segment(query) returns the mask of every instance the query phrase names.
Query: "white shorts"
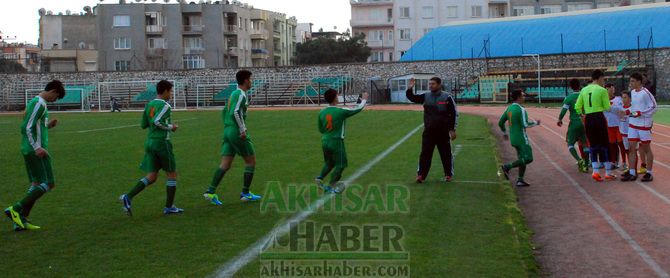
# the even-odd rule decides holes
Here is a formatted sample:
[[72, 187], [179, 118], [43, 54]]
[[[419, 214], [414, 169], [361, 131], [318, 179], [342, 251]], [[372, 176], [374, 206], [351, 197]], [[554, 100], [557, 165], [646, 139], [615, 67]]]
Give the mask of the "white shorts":
[[651, 143], [652, 139], [652, 135], [651, 128], [641, 127], [636, 127], [631, 125], [628, 130], [628, 138], [629, 142], [640, 142], [644, 144], [646, 144]]

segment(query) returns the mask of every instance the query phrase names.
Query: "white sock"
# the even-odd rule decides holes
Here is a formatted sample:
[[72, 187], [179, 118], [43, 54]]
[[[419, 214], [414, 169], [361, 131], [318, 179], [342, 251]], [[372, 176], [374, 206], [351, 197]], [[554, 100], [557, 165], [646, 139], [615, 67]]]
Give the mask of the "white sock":
[[606, 162], [604, 163], [605, 165], [605, 169], [606, 175], [611, 175], [612, 163], [610, 162]]

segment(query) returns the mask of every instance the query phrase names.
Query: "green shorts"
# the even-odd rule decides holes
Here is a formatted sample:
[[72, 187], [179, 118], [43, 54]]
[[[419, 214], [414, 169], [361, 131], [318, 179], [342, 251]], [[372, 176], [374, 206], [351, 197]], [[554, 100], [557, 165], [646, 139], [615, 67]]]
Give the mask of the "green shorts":
[[513, 145], [517, 152], [517, 158], [525, 164], [529, 164], [534, 160], [531, 146], [527, 144], [523, 144], [521, 145], [515, 146]]
[[244, 140], [240, 139], [240, 131], [234, 128], [230, 128], [228, 129], [224, 129], [224, 135], [223, 142], [221, 148], [221, 156], [232, 156], [239, 155], [243, 157], [247, 157], [255, 155], [255, 150], [252, 142], [249, 136]]
[[172, 143], [168, 140], [148, 140], [145, 144], [145, 154], [142, 162], [140, 168], [145, 171], [151, 173], [155, 173], [162, 169], [169, 173], [176, 172], [176, 161], [174, 156]]
[[33, 154], [24, 155], [24, 160], [27, 171], [28, 177], [31, 183], [45, 183], [49, 185], [54, 183], [54, 177], [51, 162], [50, 156], [45, 157], [41, 158], [37, 156], [33, 153]]
[[322, 147], [324, 158], [324, 162], [329, 165], [334, 167], [343, 169], [348, 166], [347, 156], [344, 141], [340, 139], [327, 139], [322, 141]]
[[576, 122], [572, 121], [569, 126], [566, 138], [568, 145], [573, 145], [578, 141], [582, 142], [583, 144], [587, 144], [587, 139], [584, 126], [581, 122]]

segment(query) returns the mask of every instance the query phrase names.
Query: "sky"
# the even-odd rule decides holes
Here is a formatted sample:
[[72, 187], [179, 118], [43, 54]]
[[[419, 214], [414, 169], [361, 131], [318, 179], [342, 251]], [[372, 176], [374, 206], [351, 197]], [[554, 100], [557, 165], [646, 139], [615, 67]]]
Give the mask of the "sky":
[[[96, 6], [101, 0], [0, 0], [0, 32], [7, 37], [17, 37], [11, 42], [25, 42], [37, 44], [39, 34], [38, 11], [41, 7], [52, 11], [56, 14], [70, 10], [74, 13], [82, 12], [84, 6]], [[274, 11], [297, 17], [299, 23], [314, 23], [313, 30], [318, 31], [321, 27], [326, 31], [332, 31], [336, 25], [338, 31], [342, 32], [349, 28], [351, 15], [349, 0], [249, 0], [244, 2], [257, 8]], [[104, 0], [103, 3], [118, 3], [118, 0]], [[177, 0], [171, 0], [170, 3], [177, 3]], [[157, 2], [162, 4], [163, 0], [158, 0]], [[198, 3], [198, 0], [191, 0]]]

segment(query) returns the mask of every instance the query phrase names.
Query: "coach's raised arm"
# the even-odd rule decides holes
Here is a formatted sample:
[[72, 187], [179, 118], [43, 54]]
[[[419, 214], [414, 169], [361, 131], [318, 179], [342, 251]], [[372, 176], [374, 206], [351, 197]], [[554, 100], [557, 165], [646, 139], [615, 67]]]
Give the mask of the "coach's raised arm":
[[445, 175], [445, 181], [451, 181], [453, 174], [453, 164], [451, 150], [451, 140], [456, 140], [456, 131], [458, 115], [455, 102], [449, 93], [442, 91], [442, 86], [441, 79], [437, 77], [432, 77], [429, 82], [430, 93], [426, 93], [418, 95], [414, 94], [415, 79], [410, 79], [408, 89], [405, 94], [409, 100], [415, 103], [423, 104], [424, 110], [424, 128], [422, 148], [417, 176], [417, 182], [422, 183], [425, 179], [429, 171], [432, 160], [433, 149], [437, 146], [442, 162]]

